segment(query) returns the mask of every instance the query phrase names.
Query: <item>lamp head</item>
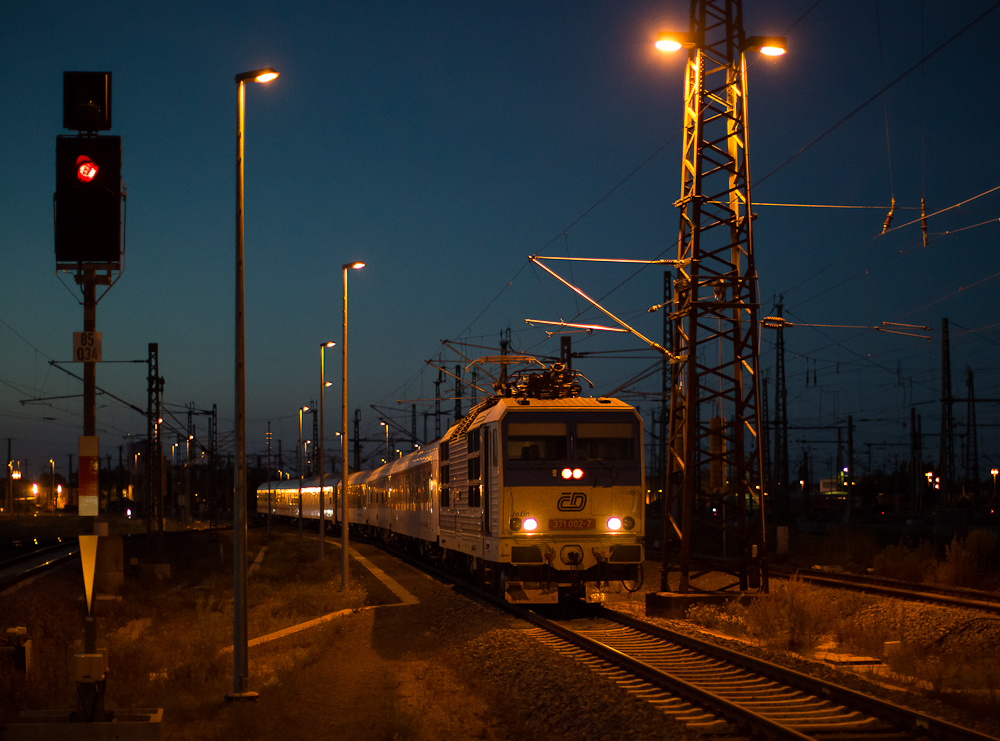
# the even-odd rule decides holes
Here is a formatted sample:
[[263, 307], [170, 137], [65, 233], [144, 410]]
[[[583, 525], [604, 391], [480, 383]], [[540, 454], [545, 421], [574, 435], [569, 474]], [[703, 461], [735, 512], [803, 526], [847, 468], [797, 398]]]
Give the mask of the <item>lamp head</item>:
[[329, 341], [322, 344], [323, 347], [331, 347], [335, 346], [336, 343], [332, 341]]
[[654, 44], [655, 48], [661, 51], [670, 52], [693, 48], [697, 45], [691, 34], [683, 32], [664, 32], [659, 34]]
[[758, 52], [767, 56], [780, 56], [786, 54], [786, 41], [785, 37], [777, 36], [751, 36], [746, 38], [743, 52]]
[[248, 81], [252, 81], [260, 83], [268, 82], [278, 77], [280, 73], [270, 67], [254, 70], [236, 75], [235, 79], [237, 83], [242, 83]]
[[360, 269], [366, 266], [364, 262], [356, 261], [357, 262], [348, 263], [343, 265], [342, 268], [346, 270], [347, 269]]

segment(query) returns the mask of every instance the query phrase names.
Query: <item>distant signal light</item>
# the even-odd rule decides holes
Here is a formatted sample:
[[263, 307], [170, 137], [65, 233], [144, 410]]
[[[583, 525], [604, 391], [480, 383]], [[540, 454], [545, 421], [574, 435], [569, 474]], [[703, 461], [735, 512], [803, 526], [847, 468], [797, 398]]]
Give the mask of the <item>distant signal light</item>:
[[86, 155], [80, 155], [77, 159], [76, 165], [77, 169], [77, 179], [84, 183], [89, 183], [96, 177], [98, 170], [97, 165]]

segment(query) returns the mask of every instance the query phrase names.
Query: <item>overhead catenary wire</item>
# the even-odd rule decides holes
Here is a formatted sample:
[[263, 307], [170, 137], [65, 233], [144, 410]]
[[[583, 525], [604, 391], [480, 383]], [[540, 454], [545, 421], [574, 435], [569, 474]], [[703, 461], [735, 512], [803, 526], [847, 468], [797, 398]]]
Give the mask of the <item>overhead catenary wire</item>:
[[981, 21], [1000, 6], [1000, 0], [992, 5], [929, 53], [923, 56], [914, 64], [898, 76], [891, 82], [859, 105], [849, 113], [808, 144], [803, 147], [790, 157], [754, 183], [752, 187], [757, 187], [826, 137], [917, 69]]

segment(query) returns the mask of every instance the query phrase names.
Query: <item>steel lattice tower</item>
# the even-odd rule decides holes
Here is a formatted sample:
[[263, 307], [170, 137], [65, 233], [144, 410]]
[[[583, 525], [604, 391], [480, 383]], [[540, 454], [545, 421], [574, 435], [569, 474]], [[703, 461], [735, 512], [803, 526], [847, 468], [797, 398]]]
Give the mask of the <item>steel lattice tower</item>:
[[[787, 395], [785, 365], [785, 347], [783, 335], [783, 325], [779, 324], [776, 330], [776, 355], [774, 465], [773, 494], [777, 499], [779, 522], [787, 524], [790, 514], [790, 500], [787, 405]], [[783, 317], [783, 303], [779, 302], [776, 307], [776, 316]]]
[[[693, 550], [722, 545], [723, 569], [737, 576], [740, 590], [767, 585], [765, 568], [761, 582], [759, 565], [763, 542], [763, 517], [761, 489], [762, 448], [758, 386], [758, 286], [753, 253], [749, 167], [747, 155], [747, 97], [742, 0], [692, 0], [689, 38], [693, 40], [686, 67], [681, 198], [674, 204], [680, 209], [679, 260], [673, 307], [673, 347], [677, 358], [672, 367], [668, 472], [672, 539], [679, 540], [679, 592], [689, 591], [689, 565]], [[663, 569], [661, 589], [669, 591], [667, 567]]]

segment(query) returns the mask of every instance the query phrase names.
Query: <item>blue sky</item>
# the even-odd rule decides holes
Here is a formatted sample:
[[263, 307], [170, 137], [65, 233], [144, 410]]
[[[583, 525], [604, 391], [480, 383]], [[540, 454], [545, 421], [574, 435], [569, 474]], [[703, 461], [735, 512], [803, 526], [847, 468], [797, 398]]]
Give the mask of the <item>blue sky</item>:
[[[55, 273], [51, 202], [64, 70], [111, 70], [114, 76], [113, 133], [123, 138], [123, 178], [128, 191], [124, 273], [97, 307], [105, 360], [145, 360], [148, 342], [158, 342], [166, 402], [183, 423], [182, 405], [219, 409], [219, 433], [232, 451], [236, 73], [265, 66], [280, 70], [279, 80], [247, 89], [246, 229], [248, 448], [261, 453], [268, 420], [287, 451], [295, 445], [298, 406], [319, 398], [319, 343], [340, 337], [340, 265], [359, 258], [369, 266], [350, 275], [350, 409], [361, 408], [363, 437], [380, 439], [379, 409], [395, 409], [409, 427], [409, 400], [433, 398], [436, 373], [425, 361], [462, 362], [440, 345], [443, 338], [492, 347], [509, 327], [515, 351], [558, 355], [558, 340], [524, 319], [573, 320], [584, 308], [569, 291], [526, 261], [530, 254], [647, 259], [676, 255], [684, 60], [651, 51], [658, 30], [687, 28], [688, 2], [588, 2], [416, 3], [21, 3], [8, 9], [0, 36], [8, 74], [0, 123], [6, 177], [0, 184], [0, 234], [7, 278], [0, 300], [0, 435], [13, 438], [14, 457], [64, 469], [82, 427], [82, 399], [23, 404], [23, 400], [80, 393], [80, 384], [48, 363], [70, 358], [72, 331], [82, 329], [82, 309], [69, 276]], [[780, 60], [750, 60], [750, 153], [755, 202], [872, 207], [863, 209], [758, 206], [755, 248], [765, 315], [776, 295], [784, 295], [785, 316], [797, 323], [872, 326], [891, 320], [931, 326], [930, 342], [858, 329], [797, 326], [785, 332], [791, 423], [836, 426], [854, 414], [858, 450], [872, 443], [874, 465], [907, 449], [879, 444], [908, 440], [909, 405], [918, 404], [925, 432], [938, 430], [941, 317], [951, 320], [953, 392], [964, 397], [965, 367], [973, 367], [977, 398], [1000, 398], [998, 292], [1000, 190], [929, 220], [930, 244], [924, 249], [918, 224], [878, 237], [891, 197], [897, 200], [894, 227], [914, 219], [923, 196], [931, 213], [1000, 186], [994, 55], [1000, 12], [995, 10], [842, 124], [835, 125], [986, 10], [994, 1], [746, 2], [747, 34], [786, 34], [790, 53]], [[553, 263], [554, 268], [652, 338], [660, 337], [660, 317], [645, 310], [661, 301], [662, 269]], [[581, 358], [576, 364], [602, 393], [616, 388], [653, 361], [634, 339], [573, 334], [577, 351], [637, 350], [614, 359]], [[103, 455], [146, 430], [141, 415], [99, 396], [98, 423]], [[138, 406], [145, 406], [145, 366], [104, 363], [97, 384]], [[995, 403], [979, 406], [981, 469], [1000, 463]], [[339, 428], [339, 349], [328, 352], [327, 437]], [[792, 460], [809, 444], [818, 460], [832, 457], [832, 448], [789, 433]], [[631, 388], [647, 420], [659, 377]], [[763, 330], [761, 372], [773, 374], [773, 337]], [[937, 438], [925, 438], [925, 456], [936, 460]], [[591, 309], [579, 321], [607, 323]], [[964, 432], [964, 405], [958, 405], [957, 427]]]

